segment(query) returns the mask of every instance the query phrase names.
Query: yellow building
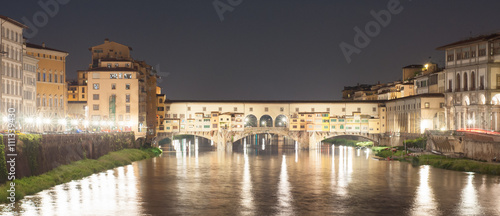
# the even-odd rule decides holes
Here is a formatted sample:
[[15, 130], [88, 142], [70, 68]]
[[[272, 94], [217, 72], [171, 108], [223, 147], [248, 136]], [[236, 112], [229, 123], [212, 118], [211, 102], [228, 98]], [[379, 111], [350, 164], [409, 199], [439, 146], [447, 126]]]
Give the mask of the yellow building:
[[[36, 98], [37, 102], [37, 111], [39, 117], [53, 120], [66, 117], [67, 104], [66, 102], [67, 98], [66, 96], [67, 92], [66, 81], [66, 58], [69, 54], [66, 52], [46, 47], [44, 42], [41, 46], [33, 44], [27, 43], [26, 48], [27, 55], [30, 55], [38, 59], [37, 80], [37, 94]], [[58, 122], [53, 122], [53, 126], [49, 126], [43, 130], [50, 130], [63, 129], [63, 127], [53, 127]]]

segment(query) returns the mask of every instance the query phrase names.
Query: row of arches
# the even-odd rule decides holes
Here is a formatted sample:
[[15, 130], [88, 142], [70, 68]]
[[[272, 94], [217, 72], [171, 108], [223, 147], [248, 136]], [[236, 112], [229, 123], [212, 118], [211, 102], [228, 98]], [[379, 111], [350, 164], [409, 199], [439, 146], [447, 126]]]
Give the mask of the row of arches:
[[[469, 82], [469, 77], [466, 71], [463, 74], [463, 79], [460, 78], [462, 77], [459, 72], [458, 74], [457, 72], [456, 76], [455, 91], [462, 91], [475, 90], [476, 88], [476, 75], [474, 71], [473, 70], [470, 74], [470, 80]], [[481, 78], [480, 81], [479, 85], [479, 89], [484, 89], [484, 78]], [[451, 90], [451, 83], [449, 87]], [[469, 85], [470, 82], [470, 87]]]
[[245, 122], [244, 126], [247, 127], [287, 127], [288, 123], [287, 117], [284, 115], [278, 115], [274, 120], [271, 116], [267, 115], [263, 115], [259, 120], [255, 115], [250, 114], [245, 117], [244, 122]]

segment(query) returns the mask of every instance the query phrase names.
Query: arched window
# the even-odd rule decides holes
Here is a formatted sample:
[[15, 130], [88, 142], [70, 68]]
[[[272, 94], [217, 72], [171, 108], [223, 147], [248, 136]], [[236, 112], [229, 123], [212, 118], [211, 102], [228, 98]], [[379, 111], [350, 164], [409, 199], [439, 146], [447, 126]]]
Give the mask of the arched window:
[[251, 115], [246, 116], [244, 120], [245, 127], [257, 127], [257, 119], [254, 115], [250, 114]]
[[457, 73], [456, 78], [456, 83], [455, 81], [456, 86], [455, 87], [455, 91], [459, 92], [461, 87], [460, 84], [461, 86], [461, 80], [460, 82], [461, 78], [460, 80], [460, 75], [461, 74]]
[[475, 81], [476, 83], [475, 73], [476, 72], [472, 71], [470, 77], [470, 81], [471, 85], [470, 86], [470, 90], [475, 90], [476, 86], [476, 85]]
[[463, 86], [463, 90], [466, 91], [468, 90], [468, 77], [467, 73], [464, 73], [463, 78], [464, 76], [463, 82], [464, 82]]

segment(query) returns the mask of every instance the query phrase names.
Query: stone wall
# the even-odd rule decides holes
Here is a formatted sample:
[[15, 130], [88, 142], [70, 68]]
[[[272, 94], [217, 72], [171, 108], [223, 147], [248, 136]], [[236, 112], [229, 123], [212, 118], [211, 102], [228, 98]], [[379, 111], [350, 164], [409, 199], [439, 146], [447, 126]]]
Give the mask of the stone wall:
[[428, 150], [436, 150], [446, 154], [462, 155], [467, 158], [478, 160], [492, 161], [493, 157], [494, 158], [500, 159], [500, 136], [479, 134], [461, 133], [463, 134], [443, 135], [430, 135], [428, 139]]
[[[128, 132], [126, 133], [70, 134], [58, 134], [40, 135], [42, 139], [38, 142], [33, 142], [29, 141], [23, 142], [23, 135], [17, 137], [16, 149], [17, 155], [15, 158], [16, 162], [16, 178], [42, 174], [59, 166], [83, 159], [96, 159], [110, 152], [120, 150], [126, 148], [136, 148], [140, 147], [140, 143], [135, 141], [134, 133]], [[4, 136], [4, 144], [6, 148], [6, 154], [9, 153], [7, 147], [7, 136]], [[7, 160], [11, 157], [6, 157]]]

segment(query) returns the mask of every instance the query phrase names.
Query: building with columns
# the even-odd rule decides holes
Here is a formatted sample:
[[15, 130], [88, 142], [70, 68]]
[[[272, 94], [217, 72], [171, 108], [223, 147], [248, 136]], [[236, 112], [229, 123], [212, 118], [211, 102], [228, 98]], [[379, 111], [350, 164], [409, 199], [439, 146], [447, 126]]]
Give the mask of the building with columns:
[[495, 131], [500, 131], [500, 33], [496, 33], [488, 35], [483, 35], [456, 42], [438, 48], [436, 49], [445, 51], [446, 66], [445, 70], [446, 78], [445, 84], [446, 86], [445, 95], [447, 128], [451, 130], [474, 128]]

